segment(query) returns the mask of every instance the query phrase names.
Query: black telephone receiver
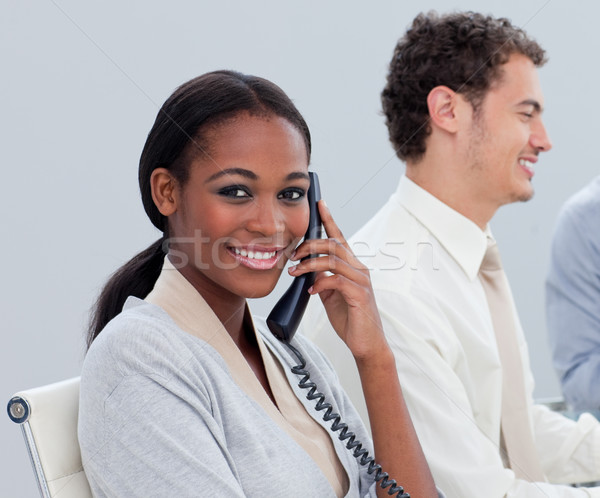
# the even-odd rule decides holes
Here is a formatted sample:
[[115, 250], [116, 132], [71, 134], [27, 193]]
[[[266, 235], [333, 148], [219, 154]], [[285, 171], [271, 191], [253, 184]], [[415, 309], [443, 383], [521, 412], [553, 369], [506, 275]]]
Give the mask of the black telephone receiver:
[[[267, 318], [267, 324], [272, 333], [282, 341], [289, 343], [295, 334], [310, 297], [308, 290], [313, 284], [315, 279], [314, 273], [307, 273], [294, 278], [291, 285], [277, 303]], [[317, 204], [321, 197], [317, 173], [309, 172], [311, 184], [307, 196], [310, 209], [309, 224], [303, 240], [321, 238], [322, 232], [322, 226]], [[316, 257], [316, 255], [311, 255], [304, 259]]]

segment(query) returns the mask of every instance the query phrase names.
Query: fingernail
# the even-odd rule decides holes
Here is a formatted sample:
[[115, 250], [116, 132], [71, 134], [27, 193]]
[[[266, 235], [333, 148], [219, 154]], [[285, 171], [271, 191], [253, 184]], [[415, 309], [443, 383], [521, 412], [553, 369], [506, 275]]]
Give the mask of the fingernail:
[[292, 266], [290, 267], [289, 267], [288, 271], [291, 275], [293, 273], [297, 270], [297, 266]]
[[291, 253], [290, 258], [290, 259], [294, 259], [296, 255], [296, 250], [295, 250]]
[[313, 294], [314, 289], [312, 285], [308, 290], [309, 295], [310, 294]]

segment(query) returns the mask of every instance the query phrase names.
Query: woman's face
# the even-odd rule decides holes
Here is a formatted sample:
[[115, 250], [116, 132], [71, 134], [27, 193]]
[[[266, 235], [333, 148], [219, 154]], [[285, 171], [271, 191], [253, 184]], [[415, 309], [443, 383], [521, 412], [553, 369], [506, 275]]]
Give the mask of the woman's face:
[[199, 152], [191, 163], [188, 182], [176, 192], [177, 202], [176, 211], [169, 217], [170, 259], [202, 295], [206, 293], [227, 298], [235, 296], [249, 298], [265, 296], [273, 290], [290, 253], [295, 248], [307, 229], [309, 212], [306, 196], [309, 186], [307, 153], [303, 135], [285, 119], [277, 116], [257, 117], [245, 113], [210, 128], [204, 135], [210, 148], [207, 155]]

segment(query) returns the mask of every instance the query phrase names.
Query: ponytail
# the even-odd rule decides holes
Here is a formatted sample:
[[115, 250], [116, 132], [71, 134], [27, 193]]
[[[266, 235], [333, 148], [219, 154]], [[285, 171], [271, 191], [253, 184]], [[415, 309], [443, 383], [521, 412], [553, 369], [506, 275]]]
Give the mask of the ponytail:
[[151, 292], [160, 274], [163, 264], [165, 254], [163, 250], [164, 236], [135, 256], [112, 275], [104, 287], [93, 308], [87, 339], [88, 350], [94, 340], [110, 320], [120, 313], [127, 298], [133, 296], [143, 299]]

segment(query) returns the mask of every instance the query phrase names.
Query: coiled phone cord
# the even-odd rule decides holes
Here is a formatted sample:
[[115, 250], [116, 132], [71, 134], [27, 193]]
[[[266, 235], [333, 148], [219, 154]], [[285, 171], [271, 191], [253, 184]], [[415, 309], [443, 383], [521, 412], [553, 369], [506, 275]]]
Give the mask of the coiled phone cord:
[[340, 431], [337, 436], [343, 443], [347, 438], [346, 448], [351, 451], [360, 464], [367, 467], [367, 473], [372, 474], [375, 472], [374, 480], [385, 490], [387, 486], [392, 486], [387, 491], [388, 495], [395, 495], [400, 498], [410, 498], [409, 494], [404, 492], [403, 486], [398, 485], [394, 479], [389, 479], [389, 474], [383, 471], [381, 466], [375, 462], [373, 458], [369, 455], [368, 451], [362, 448], [362, 443], [355, 438], [355, 434], [349, 431], [347, 424], [343, 423], [339, 414], [333, 413], [333, 409], [331, 404], [325, 401], [325, 396], [317, 390], [316, 384], [310, 380], [310, 373], [305, 369], [306, 362], [300, 352], [294, 347], [285, 341], [284, 343], [294, 354], [300, 363], [291, 369], [294, 374], [302, 377], [298, 384], [300, 388], [309, 390], [306, 396], [309, 401], [318, 400], [315, 407], [317, 411], [325, 410], [323, 416], [323, 420], [327, 422], [333, 420], [330, 430], [334, 432]]

